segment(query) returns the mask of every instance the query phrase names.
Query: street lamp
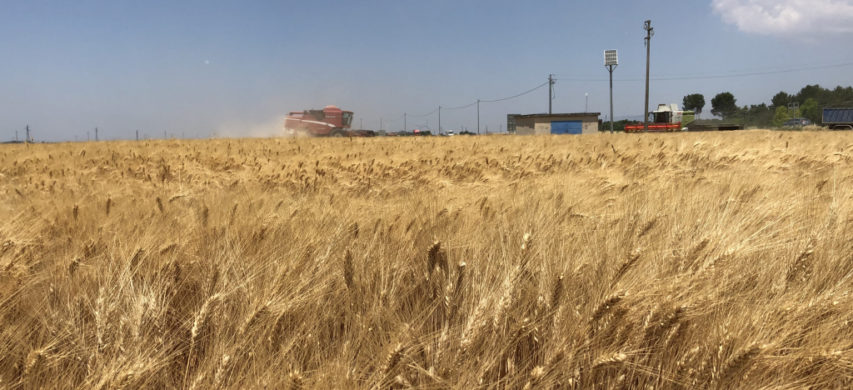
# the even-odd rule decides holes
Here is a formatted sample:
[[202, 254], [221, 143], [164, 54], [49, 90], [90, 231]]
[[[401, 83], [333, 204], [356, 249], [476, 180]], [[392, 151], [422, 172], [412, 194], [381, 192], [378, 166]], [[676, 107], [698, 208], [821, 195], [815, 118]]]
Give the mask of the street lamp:
[[604, 55], [604, 66], [608, 69], [610, 77], [610, 131], [612, 135], [614, 129], [613, 120], [613, 70], [617, 67], [618, 63], [618, 56], [616, 50], [605, 50]]

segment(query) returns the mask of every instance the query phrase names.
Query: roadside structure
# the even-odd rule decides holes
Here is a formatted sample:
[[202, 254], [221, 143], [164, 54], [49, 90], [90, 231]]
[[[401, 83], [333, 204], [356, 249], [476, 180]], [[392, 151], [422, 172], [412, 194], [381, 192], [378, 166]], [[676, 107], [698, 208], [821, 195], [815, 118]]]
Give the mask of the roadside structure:
[[600, 113], [594, 112], [578, 113], [532, 114], [507, 114], [507, 131], [512, 134], [526, 135], [527, 134], [584, 134], [597, 133], [599, 130], [599, 121]]

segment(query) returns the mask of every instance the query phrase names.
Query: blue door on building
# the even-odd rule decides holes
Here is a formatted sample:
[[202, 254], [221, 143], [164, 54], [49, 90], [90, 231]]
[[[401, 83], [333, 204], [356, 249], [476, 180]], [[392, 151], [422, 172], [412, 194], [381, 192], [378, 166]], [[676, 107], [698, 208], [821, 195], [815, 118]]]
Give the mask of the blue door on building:
[[582, 134], [582, 121], [551, 121], [551, 134]]

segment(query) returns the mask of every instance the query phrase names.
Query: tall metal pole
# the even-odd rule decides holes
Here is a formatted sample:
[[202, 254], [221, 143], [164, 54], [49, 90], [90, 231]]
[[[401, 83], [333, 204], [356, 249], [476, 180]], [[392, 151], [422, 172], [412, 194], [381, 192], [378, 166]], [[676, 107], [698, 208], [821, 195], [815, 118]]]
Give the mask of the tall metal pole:
[[441, 106], [438, 106], [438, 126], [437, 135], [440, 135], [441, 133]]
[[407, 113], [404, 113], [404, 132], [407, 132]]
[[29, 143], [30, 141], [31, 143], [31, 138], [29, 125], [27, 123], [26, 128], [26, 138], [25, 142]]
[[480, 99], [477, 99], [477, 133], [479, 136], [480, 132]]
[[97, 127], [95, 129], [95, 141], [97, 142], [99, 139], [98, 131], [99, 133], [99, 131]]
[[136, 137], [136, 141], [139, 141], [139, 132], [137, 129], [135, 132]]
[[653, 34], [653, 29], [651, 26], [651, 20], [646, 20], [644, 26], [645, 31], [646, 29], [647, 35], [645, 41], [647, 50], [646, 67], [645, 92], [645, 99], [644, 122], [644, 130], [648, 131], [649, 98], [649, 82], [650, 54], [650, 41]]
[[612, 134], [614, 130], [613, 106], [613, 71], [615, 66], [613, 65], [609, 65], [608, 68], [609, 68], [610, 80], [610, 133]]
[[553, 88], [554, 82], [553, 78], [553, 74], [549, 74], [548, 81], [549, 79], [549, 115], [553, 114], [552, 113], [552, 106]]

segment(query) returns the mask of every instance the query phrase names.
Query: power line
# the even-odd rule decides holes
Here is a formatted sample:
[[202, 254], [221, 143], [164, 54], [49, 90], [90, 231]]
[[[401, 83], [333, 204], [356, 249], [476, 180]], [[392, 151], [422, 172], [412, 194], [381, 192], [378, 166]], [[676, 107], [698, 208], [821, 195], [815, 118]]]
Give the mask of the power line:
[[485, 103], [498, 102], [512, 99], [531, 93], [536, 90], [549, 84], [550, 80], [545, 82], [533, 88], [518, 94], [509, 97], [497, 99], [488, 100], [486, 99], [481, 99], [480, 101], [481, 103]]
[[[480, 99], [476, 100], [471, 103], [463, 105], [458, 106], [448, 107], [441, 106], [440, 110], [454, 110], [463, 109], [475, 106], [479, 103], [488, 103], [504, 101], [520, 97], [533, 92], [543, 87], [549, 83], [549, 81], [543, 82], [545, 83], [540, 84], [535, 87], [525, 91], [518, 94], [507, 97], [496, 99]], [[424, 117], [432, 115], [439, 111], [439, 108], [436, 109], [428, 113], [419, 115], [411, 114], [405, 114], [409, 117]]]
[[722, 75], [696, 76], [679, 76], [655, 78], [655, 80], [679, 80], [702, 79], [715, 79], [726, 78], [745, 77], [763, 75], [779, 74], [796, 72], [801, 71], [825, 69], [836, 68], [840, 67], [853, 66], [853, 62], [849, 63], [829, 65], [788, 69], [774, 71], [754, 72], [742, 73], [738, 74]]
[[[687, 80], [722, 79], [778, 74], [790, 73], [802, 71], [827, 69], [853, 66], [853, 62], [843, 63], [828, 65], [792, 68], [770, 71], [759, 71], [727, 74], [705, 75], [690, 75], [676, 76], [652, 77], [651, 80], [660, 81]], [[608, 81], [608, 79], [598, 78], [561, 78], [557, 80], [587, 82]], [[644, 78], [628, 78], [626, 79], [615, 79], [615, 81], [644, 81]]]
[[439, 108], [435, 108], [437, 109], [431, 111], [428, 113], [419, 115], [413, 114], [407, 114], [408, 117], [413, 117], [417, 118], [422, 117], [426, 117], [431, 115], [437, 112]]
[[460, 106], [452, 107], [442, 107], [443, 110], [455, 110], [468, 108], [473, 106], [477, 104], [477, 101], [472, 102], [472, 103]]
[[[434, 110], [427, 113], [418, 115], [405, 113], [403, 115], [404, 123], [407, 117], [417, 118], [428, 117], [438, 112], [439, 126], [439, 132], [441, 128], [440, 124], [441, 120], [441, 110], [457, 110], [469, 108], [477, 105], [477, 112], [478, 132], [479, 134], [479, 107], [480, 103], [488, 103], [499, 102], [514, 99], [533, 92], [547, 85], [553, 85], [554, 81], [553, 75], [549, 75], [549, 80], [523, 92], [507, 97], [496, 99], [478, 99], [470, 103], [458, 106], [447, 107], [439, 106]], [[553, 91], [548, 93], [551, 98]]]

